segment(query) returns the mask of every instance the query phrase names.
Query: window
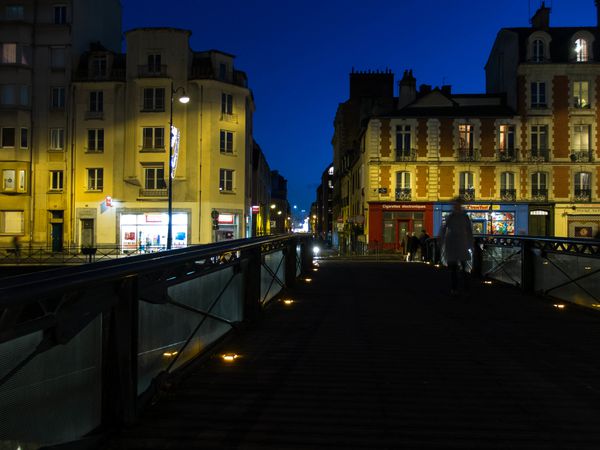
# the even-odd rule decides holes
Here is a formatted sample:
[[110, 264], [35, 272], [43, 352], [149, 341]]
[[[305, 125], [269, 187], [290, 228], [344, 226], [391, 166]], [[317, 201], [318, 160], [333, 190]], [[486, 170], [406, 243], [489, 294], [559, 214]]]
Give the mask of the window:
[[165, 145], [164, 140], [164, 128], [160, 127], [144, 127], [143, 130], [143, 149], [159, 149], [164, 150]]
[[64, 148], [65, 134], [65, 130], [62, 128], [51, 128], [50, 131], [50, 150], [63, 150]]
[[15, 128], [2, 128], [1, 131], [1, 147], [15, 147]]
[[5, 105], [15, 105], [16, 103], [16, 98], [15, 94], [17, 86], [13, 85], [3, 85], [2, 87], [1, 96], [2, 104]]
[[23, 148], [28, 148], [28, 129], [26, 128], [21, 128], [20, 131], [20, 147]]
[[15, 64], [17, 61], [17, 43], [4, 43], [0, 44], [1, 50], [1, 62], [4, 64]]
[[65, 106], [65, 87], [53, 87], [51, 91], [51, 108], [56, 109], [63, 109]]
[[143, 91], [143, 111], [164, 111], [165, 107], [165, 88], [145, 88]]
[[88, 129], [88, 140], [87, 151], [94, 152], [102, 152], [104, 149], [104, 129]]
[[574, 49], [575, 53], [575, 60], [578, 62], [584, 62], [588, 61], [588, 44], [586, 40], [582, 38], [580, 38], [575, 41], [575, 45]]
[[499, 149], [504, 152], [512, 151], [515, 147], [515, 127], [511, 125], [500, 125], [499, 130]]
[[64, 5], [55, 5], [53, 9], [54, 9], [54, 24], [66, 24], [67, 22], [67, 7]]
[[471, 172], [460, 172], [459, 177], [459, 188], [462, 190], [471, 189], [475, 188], [473, 186], [473, 173]]
[[220, 63], [219, 68], [219, 78], [220, 80], [224, 80], [226, 79], [227, 71], [227, 65], [224, 63]]
[[90, 91], [89, 102], [89, 111], [92, 112], [103, 112], [103, 91], [92, 91], [91, 93]]
[[88, 176], [87, 191], [103, 191], [103, 168], [91, 168], [87, 170]]
[[24, 18], [24, 6], [22, 5], [8, 5], [5, 9], [5, 18], [8, 20], [20, 20]]
[[531, 82], [531, 108], [546, 108], [546, 82]]
[[145, 189], [166, 189], [165, 175], [164, 171], [164, 167], [162, 164], [160, 165], [144, 167], [144, 175], [145, 183], [144, 185]]
[[574, 125], [573, 142], [573, 150], [578, 151], [589, 151], [590, 147], [590, 125]]
[[26, 65], [30, 65], [32, 60], [32, 50], [30, 46], [21, 46], [21, 55], [20, 60], [21, 64]]
[[473, 126], [466, 124], [460, 124], [459, 127], [459, 148], [462, 150], [473, 150]]
[[55, 191], [62, 191], [63, 189], [64, 177], [64, 172], [61, 170], [52, 170], [54, 171], [50, 171], [50, 190]]
[[97, 56], [92, 58], [90, 67], [91, 71], [91, 77], [102, 77], [106, 76], [107, 72], [107, 59], [105, 55]]
[[19, 87], [19, 94], [20, 105], [25, 106], [29, 105], [29, 87], [27, 86], [23, 86], [23, 85]]
[[24, 230], [24, 211], [0, 211], [0, 233], [7, 234], [23, 234]]
[[547, 195], [547, 174], [543, 172], [534, 172], [531, 177], [532, 195], [534, 197], [541, 197], [545, 198]]
[[19, 170], [18, 173], [18, 188], [19, 192], [25, 192], [26, 190], [26, 171], [24, 170]]
[[226, 114], [230, 115], [233, 114], [233, 96], [230, 94], [222, 93], [221, 112], [222, 114]]
[[532, 58], [534, 62], [543, 62], [544, 60], [544, 42], [541, 40], [537, 39], [533, 41], [532, 46]]
[[227, 169], [220, 169], [219, 190], [223, 192], [229, 192], [233, 191], [233, 175], [234, 171]]
[[411, 152], [411, 125], [398, 125], [396, 128], [396, 147], [397, 157], [401, 158], [410, 156]]
[[229, 153], [229, 154], [233, 153], [233, 132], [224, 130], [220, 130], [220, 152], [223, 153]]
[[65, 47], [53, 47], [50, 49], [51, 55], [51, 69], [65, 69]]
[[149, 54], [148, 57], [148, 69], [149, 73], [161, 73], [161, 55], [159, 54]]
[[532, 125], [531, 128], [531, 148], [533, 157], [540, 157], [544, 158], [547, 156], [548, 132], [548, 125]]
[[411, 200], [411, 173], [406, 171], [396, 172], [396, 200]]
[[573, 106], [576, 108], [590, 108], [589, 97], [589, 85], [588, 81], [573, 81]]
[[591, 173], [587, 172], [578, 172], [575, 175], [574, 185], [576, 194], [579, 191], [591, 191]]
[[514, 173], [512, 172], [502, 172], [501, 175], [501, 189], [504, 190], [513, 190], [514, 188]]

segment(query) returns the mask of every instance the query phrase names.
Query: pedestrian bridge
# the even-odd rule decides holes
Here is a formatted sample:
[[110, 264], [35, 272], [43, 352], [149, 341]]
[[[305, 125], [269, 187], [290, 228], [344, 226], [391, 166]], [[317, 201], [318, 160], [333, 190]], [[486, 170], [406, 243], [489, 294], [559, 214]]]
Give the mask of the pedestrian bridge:
[[5, 279], [0, 290], [0, 448], [182, 449], [187, 448], [432, 448], [600, 449], [600, 369], [599, 244], [588, 241], [479, 237], [472, 268], [475, 275], [469, 296], [450, 298], [448, 271], [433, 264], [403, 262], [383, 257], [320, 259], [313, 264], [308, 236], [286, 236], [192, 248]]

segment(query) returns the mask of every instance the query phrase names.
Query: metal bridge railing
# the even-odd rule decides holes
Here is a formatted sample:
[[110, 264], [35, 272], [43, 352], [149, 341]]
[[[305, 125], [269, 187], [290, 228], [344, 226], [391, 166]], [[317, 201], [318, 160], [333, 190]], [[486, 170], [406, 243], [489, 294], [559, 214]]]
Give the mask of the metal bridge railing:
[[251, 318], [283, 288], [292, 286], [297, 276], [308, 271], [311, 263], [310, 237], [305, 234], [232, 241], [56, 269], [3, 279], [0, 289], [0, 441], [22, 450], [77, 440], [89, 433], [132, 421], [171, 375], [201, 354], [244, 320]]

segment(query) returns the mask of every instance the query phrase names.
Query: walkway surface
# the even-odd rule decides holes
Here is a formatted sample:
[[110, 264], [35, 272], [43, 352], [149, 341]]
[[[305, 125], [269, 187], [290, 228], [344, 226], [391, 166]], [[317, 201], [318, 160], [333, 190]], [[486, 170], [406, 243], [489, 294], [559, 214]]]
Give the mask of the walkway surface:
[[550, 302], [526, 296], [513, 287], [474, 283], [470, 302], [448, 297], [448, 272], [427, 265], [395, 262], [353, 262], [323, 260], [311, 283], [303, 283], [293, 290], [294, 305], [273, 304], [255, 324], [224, 344], [220, 351], [234, 351], [243, 356], [230, 365], [215, 357], [206, 359], [144, 414], [139, 423], [101, 446], [105, 449], [186, 449], [190, 448], [292, 449], [332, 448], [355, 449], [600, 449], [600, 314], [573, 306], [558, 310]]

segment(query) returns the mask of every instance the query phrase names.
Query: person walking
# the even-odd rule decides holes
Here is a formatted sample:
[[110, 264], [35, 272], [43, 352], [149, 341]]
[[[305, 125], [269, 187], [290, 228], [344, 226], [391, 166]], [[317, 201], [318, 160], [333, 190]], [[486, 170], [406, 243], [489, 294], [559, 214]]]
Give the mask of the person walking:
[[419, 238], [419, 243], [421, 251], [421, 260], [428, 262], [429, 260], [428, 250], [427, 245], [427, 241], [430, 237], [427, 233], [425, 229], [422, 229]]
[[470, 260], [473, 249], [473, 236], [471, 220], [462, 208], [462, 200], [456, 199], [453, 205], [453, 210], [447, 218], [440, 232], [440, 239], [447, 263], [450, 270], [451, 280], [451, 295], [456, 297], [459, 293], [459, 274], [462, 281], [462, 286], [465, 292], [468, 292], [470, 287], [468, 275], [466, 271], [467, 262]]
[[19, 236], [15, 235], [13, 238], [12, 243], [14, 251], [14, 255], [17, 257], [20, 257], [21, 253], [21, 247], [19, 239]]
[[414, 232], [410, 232], [409, 231], [407, 240], [408, 250], [408, 260], [411, 261], [415, 261], [416, 257], [418, 251], [420, 246], [420, 242], [418, 238], [415, 236]]

